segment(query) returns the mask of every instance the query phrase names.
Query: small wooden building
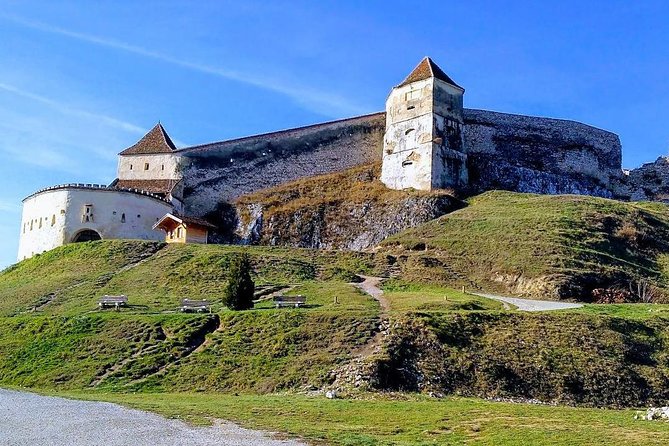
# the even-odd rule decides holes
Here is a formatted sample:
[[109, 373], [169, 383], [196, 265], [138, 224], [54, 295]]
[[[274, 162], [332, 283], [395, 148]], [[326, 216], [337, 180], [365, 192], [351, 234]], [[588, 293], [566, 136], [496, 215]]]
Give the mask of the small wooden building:
[[154, 230], [159, 229], [165, 232], [166, 236], [165, 239], [167, 243], [194, 243], [207, 244], [209, 230], [217, 228], [214, 225], [202, 219], [192, 217], [180, 216], [168, 213], [160, 219], [153, 227]]

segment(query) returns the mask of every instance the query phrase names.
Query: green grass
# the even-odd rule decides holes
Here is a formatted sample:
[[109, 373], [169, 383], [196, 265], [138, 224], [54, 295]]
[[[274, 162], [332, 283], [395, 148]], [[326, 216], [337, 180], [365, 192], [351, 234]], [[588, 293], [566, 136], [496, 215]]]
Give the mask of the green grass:
[[[349, 283], [330, 281], [326, 282], [310, 281], [298, 285], [294, 288], [283, 294], [288, 295], [304, 295], [307, 299], [306, 309], [312, 310], [340, 312], [347, 311], [351, 311], [376, 314], [379, 308], [378, 302]], [[255, 309], [267, 309], [274, 308], [274, 303], [270, 300], [265, 300], [255, 305]]]
[[[179, 315], [144, 316], [140, 315], [94, 314], [69, 317], [52, 316], [0, 318], [0, 383], [7, 385], [49, 388], [86, 388], [113, 366], [126, 364], [111, 381], [121, 378], [125, 381], [142, 376], [163, 365], [180, 357], [194, 338], [211, 326], [212, 316]], [[142, 351], [142, 356], [133, 361], [125, 361]]]
[[546, 298], [576, 298], [589, 300], [593, 288], [621, 287], [626, 289], [630, 280], [645, 278], [666, 288], [667, 267], [666, 254], [669, 249], [669, 207], [662, 204], [629, 203], [584, 196], [552, 196], [493, 191], [471, 198], [467, 207], [389, 238], [382, 243], [387, 253], [406, 257], [402, 262], [404, 278], [431, 282], [460, 280], [464, 285], [469, 279], [487, 288]]
[[499, 302], [465, 293], [441, 286], [408, 283], [392, 280], [383, 284], [384, 296], [389, 302], [391, 311], [403, 312], [410, 311], [453, 311], [464, 310], [468, 311], [477, 310], [503, 310], [503, 305]]
[[669, 319], [669, 305], [665, 304], [652, 304], [634, 303], [632, 304], [587, 304], [580, 308], [566, 311], [588, 314], [610, 316], [631, 319], [641, 319], [660, 318]]
[[459, 445], [463, 444], [499, 446], [541, 445], [546, 446], [577, 446], [611, 444], [620, 445], [665, 445], [669, 440], [669, 423], [636, 421], [632, 410], [607, 410], [489, 402], [475, 399], [453, 398], [438, 400], [418, 396], [398, 397], [371, 395], [366, 398], [353, 400], [328, 400], [324, 398], [285, 394], [264, 396], [209, 394], [129, 394], [75, 393], [71, 397], [109, 401], [205, 424], [210, 417], [236, 421], [247, 427], [264, 429], [316, 442], [337, 445]]
[[[249, 253], [254, 267], [253, 277], [257, 286], [270, 285], [289, 285], [319, 281], [341, 283], [342, 278], [352, 278], [357, 273], [378, 273], [383, 263], [370, 254], [286, 248], [229, 246], [225, 245], [171, 245], [134, 241], [101, 241], [64, 246], [37, 257], [23, 261], [0, 274], [0, 316], [32, 313], [35, 309], [40, 314], [71, 315], [95, 310], [98, 298], [105, 294], [126, 294], [132, 307], [125, 312], [150, 313], [176, 310], [182, 298], [205, 299], [213, 303], [214, 310], [222, 310], [221, 297], [227, 283], [227, 273], [231, 258], [243, 252]], [[317, 291], [317, 287], [306, 284], [308, 292]], [[311, 300], [318, 301], [320, 297], [314, 293]]]

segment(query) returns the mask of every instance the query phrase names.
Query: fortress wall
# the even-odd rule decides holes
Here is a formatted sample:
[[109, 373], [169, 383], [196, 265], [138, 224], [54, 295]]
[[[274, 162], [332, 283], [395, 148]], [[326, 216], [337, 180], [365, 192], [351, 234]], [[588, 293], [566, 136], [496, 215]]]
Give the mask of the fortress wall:
[[611, 197], [611, 184], [621, 178], [622, 149], [618, 136], [612, 133], [573, 121], [516, 115], [471, 109], [465, 111], [465, 138], [471, 185], [477, 190], [504, 189], [522, 192], [545, 193], [570, 193]]
[[38, 194], [25, 199], [23, 203], [21, 226], [21, 231], [19, 240], [18, 261], [22, 260], [52, 249], [65, 243], [65, 237], [64, 233], [66, 222], [66, 215], [68, 196], [68, 190], [56, 190], [46, 193]]
[[[516, 115], [481, 110], [465, 109], [465, 140], [470, 183], [474, 190], [504, 189], [522, 192], [557, 194], [569, 193], [609, 197], [613, 196], [611, 183], [622, 178], [620, 141], [615, 134], [573, 121]], [[241, 195], [304, 177], [333, 172], [371, 162], [378, 162], [382, 156], [385, 127], [385, 112], [371, 115], [183, 149], [177, 153], [182, 156], [186, 213], [202, 216], [216, 209], [222, 201], [229, 201]]]
[[216, 209], [220, 202], [231, 200], [241, 195], [296, 179], [342, 170], [359, 165], [380, 160], [383, 146], [383, 137], [385, 129], [385, 112], [306, 127], [189, 148], [178, 151], [183, 157], [184, 199], [187, 213], [202, 216]]
[[[125, 239], [164, 240], [164, 232], [151, 229], [158, 219], [173, 209], [169, 203], [151, 196], [125, 191], [105, 188], [101, 186], [88, 187], [68, 186], [57, 186], [36, 193], [23, 200], [23, 210], [21, 232], [19, 243], [18, 260], [25, 259], [73, 241], [78, 233], [84, 230], [94, 230], [104, 239]], [[88, 205], [90, 210], [89, 219], [85, 222], [85, 210]]]

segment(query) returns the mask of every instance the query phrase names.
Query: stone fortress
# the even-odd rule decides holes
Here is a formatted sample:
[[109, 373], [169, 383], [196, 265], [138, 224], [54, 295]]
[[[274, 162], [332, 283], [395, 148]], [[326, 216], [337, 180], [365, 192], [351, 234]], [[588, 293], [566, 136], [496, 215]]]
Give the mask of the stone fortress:
[[24, 199], [18, 259], [22, 260], [67, 243], [90, 240], [126, 238], [152, 240], [164, 240], [165, 234], [154, 229], [155, 223], [168, 213], [196, 217], [206, 217], [241, 195], [309, 176], [334, 172], [369, 163], [382, 162], [381, 181], [389, 188], [427, 190], [449, 188], [474, 193], [497, 189], [544, 194], [580, 194], [627, 200], [659, 200], [669, 196], [669, 162], [665, 157], [631, 171], [622, 170], [622, 150], [618, 135], [573, 121], [467, 109], [463, 107], [464, 90], [426, 56], [402, 83], [392, 89], [383, 112], [293, 129], [178, 149], [160, 123], [135, 144], [120, 153], [116, 178], [110, 185], [68, 184], [41, 189]]

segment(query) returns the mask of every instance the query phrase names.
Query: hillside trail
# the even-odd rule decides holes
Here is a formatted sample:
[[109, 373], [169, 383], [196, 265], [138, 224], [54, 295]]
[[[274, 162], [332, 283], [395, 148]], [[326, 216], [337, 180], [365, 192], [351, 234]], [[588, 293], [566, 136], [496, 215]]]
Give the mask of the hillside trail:
[[482, 293], [470, 293], [477, 296], [499, 301], [505, 304], [510, 304], [515, 306], [519, 310], [528, 312], [551, 311], [580, 308], [584, 304], [561, 302], [537, 300], [511, 297]]
[[388, 335], [389, 321], [388, 313], [390, 309], [390, 303], [384, 296], [383, 290], [379, 287], [384, 278], [369, 276], [361, 276], [364, 280], [363, 282], [351, 284], [378, 301], [380, 308], [378, 329], [369, 340], [369, 341], [354, 351], [354, 355], [358, 360], [362, 360], [370, 356], [374, 353], [380, 351], [384, 338]]

